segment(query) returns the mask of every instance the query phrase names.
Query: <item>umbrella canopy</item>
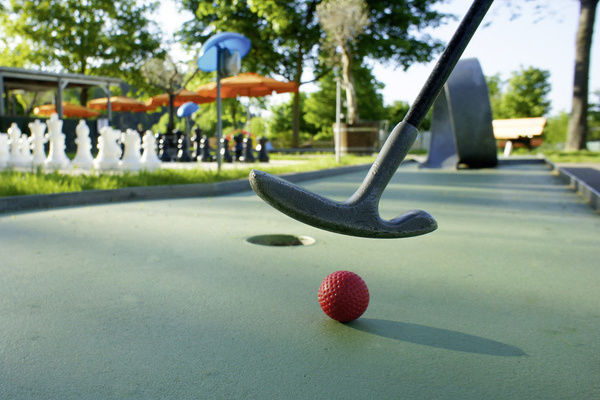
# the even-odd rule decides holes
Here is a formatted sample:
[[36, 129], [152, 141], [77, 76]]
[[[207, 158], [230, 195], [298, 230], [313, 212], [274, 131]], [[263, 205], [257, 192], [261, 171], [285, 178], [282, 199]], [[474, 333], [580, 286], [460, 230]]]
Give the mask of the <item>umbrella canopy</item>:
[[[198, 104], [208, 103], [214, 101], [216, 96], [204, 96], [192, 91], [187, 90], [183, 90], [175, 96], [173, 106], [178, 107], [188, 102], [192, 102]], [[155, 108], [161, 106], [167, 106], [169, 103], [169, 97], [168, 93], [165, 93], [152, 97], [145, 104], [150, 108]]]
[[[135, 99], [123, 96], [114, 96], [110, 98], [111, 111], [128, 112], [141, 112], [148, 111], [146, 104]], [[108, 99], [105, 97], [92, 100], [88, 102], [88, 107], [99, 110], [103, 110], [107, 109]]]
[[[95, 117], [101, 114], [100, 113], [86, 107], [66, 102], [62, 102], [63, 114], [64, 115], [59, 117], [67, 117], [84, 118]], [[34, 114], [41, 116], [50, 116], [53, 114], [57, 113], [56, 106], [55, 104], [46, 104], [41, 106], [34, 108]]]
[[192, 115], [195, 112], [199, 110], [199, 106], [195, 103], [191, 102], [186, 102], [178, 108], [177, 112], [177, 116], [180, 117], [188, 117]]
[[[270, 95], [274, 92], [279, 93], [298, 92], [298, 85], [294, 82], [289, 82], [279, 81], [272, 78], [265, 77], [253, 72], [239, 74], [239, 75], [227, 78], [221, 80], [221, 98], [233, 98], [238, 96], [255, 97], [260, 97]], [[211, 82], [197, 88], [197, 93], [203, 96], [209, 96], [216, 97], [216, 82]]]

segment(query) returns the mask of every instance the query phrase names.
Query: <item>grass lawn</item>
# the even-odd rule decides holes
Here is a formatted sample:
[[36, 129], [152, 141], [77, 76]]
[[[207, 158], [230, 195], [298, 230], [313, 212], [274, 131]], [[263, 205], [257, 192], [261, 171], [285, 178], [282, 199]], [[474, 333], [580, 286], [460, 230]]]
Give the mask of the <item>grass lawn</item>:
[[[311, 171], [349, 165], [364, 164], [370, 164], [375, 160], [375, 156], [358, 156], [350, 155], [341, 157], [341, 164], [336, 164], [334, 154], [316, 154], [286, 155], [270, 154], [272, 160], [287, 160], [304, 161], [284, 166], [275, 166], [264, 163], [258, 166], [254, 165], [232, 169], [224, 169], [219, 173], [201, 168], [187, 169], [172, 169], [168, 168], [150, 172], [144, 171], [140, 172], [71, 174], [67, 174], [56, 172], [46, 172], [39, 170], [35, 172], [24, 172], [8, 170], [0, 171], [0, 197], [36, 194], [43, 194], [92, 190], [115, 189], [129, 187], [135, 187], [215, 182], [247, 178], [251, 169], [256, 168], [274, 174]], [[580, 151], [576, 152], [554, 151], [544, 151], [543, 154], [551, 161], [555, 163], [600, 163], [600, 152]], [[518, 151], [514, 154], [532, 154], [525, 151]]]
[[0, 197], [36, 194], [43, 194], [80, 191], [85, 190], [100, 190], [133, 187], [202, 183], [206, 183], [247, 178], [252, 168], [256, 168], [274, 174], [309, 171], [331, 168], [341, 166], [372, 163], [376, 157], [366, 156], [342, 156], [340, 165], [336, 163], [334, 155], [313, 155], [283, 156], [272, 154], [271, 159], [284, 159], [304, 161], [284, 166], [275, 166], [264, 163], [258, 166], [254, 165], [232, 169], [224, 169], [219, 173], [201, 168], [185, 169], [173, 169], [167, 168], [151, 172], [146, 171], [136, 172], [118, 172], [79, 174], [69, 174], [39, 170], [35, 172], [26, 172], [6, 170], [0, 172]]

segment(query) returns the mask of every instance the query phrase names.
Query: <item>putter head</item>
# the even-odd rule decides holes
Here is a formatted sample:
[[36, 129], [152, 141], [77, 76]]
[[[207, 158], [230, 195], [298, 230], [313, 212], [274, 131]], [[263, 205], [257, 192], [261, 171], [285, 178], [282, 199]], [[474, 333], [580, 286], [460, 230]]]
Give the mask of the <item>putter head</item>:
[[371, 238], [401, 238], [422, 235], [437, 230], [437, 221], [428, 213], [421, 210], [415, 210], [409, 211], [389, 221], [381, 219], [378, 210], [378, 199], [371, 201], [355, 201], [351, 199], [342, 203], [320, 196], [273, 175], [260, 171], [252, 170], [250, 174], [250, 183], [257, 195], [272, 206], [287, 215], [299, 221], [318, 228], [346, 235]]

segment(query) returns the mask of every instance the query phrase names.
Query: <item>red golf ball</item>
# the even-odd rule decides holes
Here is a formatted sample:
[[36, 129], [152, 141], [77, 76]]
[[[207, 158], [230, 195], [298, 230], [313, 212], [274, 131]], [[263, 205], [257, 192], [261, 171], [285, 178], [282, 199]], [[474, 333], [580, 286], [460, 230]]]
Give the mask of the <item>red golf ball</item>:
[[369, 293], [367, 285], [359, 275], [349, 271], [337, 271], [327, 276], [322, 282], [319, 289], [318, 296], [319, 303], [323, 311], [331, 318], [340, 322], [347, 322], [352, 321], [358, 318], [364, 313], [368, 306], [369, 300]]

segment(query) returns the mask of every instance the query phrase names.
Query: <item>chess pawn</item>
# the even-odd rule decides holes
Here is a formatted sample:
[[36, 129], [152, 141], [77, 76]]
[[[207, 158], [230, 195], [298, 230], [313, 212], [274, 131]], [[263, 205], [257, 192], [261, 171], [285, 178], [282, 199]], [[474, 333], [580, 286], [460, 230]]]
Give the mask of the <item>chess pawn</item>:
[[192, 137], [191, 136], [192, 148], [192, 155], [191, 153], [192, 160], [199, 160], [201, 155], [201, 151], [200, 144], [201, 146], [201, 141], [204, 135], [202, 135], [202, 129], [195, 127], [193, 131], [194, 133]]
[[45, 163], [46, 158], [45, 147], [45, 143], [48, 142], [47, 136], [45, 134], [46, 129], [47, 125], [38, 119], [33, 122], [28, 124], [31, 133], [31, 137], [30, 139], [33, 152], [33, 158], [32, 162], [34, 167], [41, 166]]
[[177, 150], [178, 148], [177, 157], [177, 161], [182, 162], [191, 162], [192, 160], [191, 155], [190, 157], [188, 142], [187, 138], [185, 134], [181, 134], [178, 139], [177, 142]]
[[253, 141], [251, 137], [245, 137], [243, 141], [243, 149], [244, 153], [242, 159], [243, 162], [251, 163], [255, 162], [255, 157], [253, 151]]
[[27, 167], [31, 167], [33, 162], [33, 157], [31, 151], [31, 143], [30, 138], [26, 135], [28, 134], [23, 133], [19, 142], [20, 150], [24, 161], [24, 165], [23, 166]]
[[78, 124], [75, 129], [76, 135], [74, 142], [76, 143], [77, 147], [76, 155], [72, 161], [72, 165], [80, 168], [87, 169], [91, 169], [93, 165], [94, 160], [91, 152], [92, 146], [91, 139], [89, 136], [90, 130], [88, 126], [84, 120], [80, 120]]
[[268, 138], [264, 137], [259, 138], [258, 140], [259, 144], [257, 145], [256, 149], [258, 152], [258, 160], [261, 162], [269, 162], [269, 157], [267, 149]]
[[200, 153], [199, 157], [201, 162], [209, 162], [214, 161], [214, 157], [211, 155], [211, 151], [210, 144], [208, 137], [205, 135], [203, 135], [201, 140], [200, 141]]
[[5, 168], [8, 166], [9, 156], [9, 138], [8, 134], [2, 133], [0, 133], [0, 168]]
[[121, 141], [124, 145], [124, 149], [123, 156], [119, 164], [120, 168], [124, 170], [136, 171], [141, 169], [141, 141], [139, 133], [136, 131], [128, 128], [127, 131], [121, 135]]
[[150, 171], [155, 169], [160, 168], [162, 162], [158, 157], [156, 151], [157, 151], [156, 147], [156, 138], [152, 132], [149, 130], [145, 132], [145, 133], [142, 139], [142, 144], [143, 152], [141, 158], [142, 168]]
[[12, 123], [8, 130], [10, 149], [9, 156], [8, 165], [14, 167], [25, 167], [27, 164], [27, 159], [23, 156], [22, 147], [22, 133], [16, 123]]
[[120, 146], [117, 142], [120, 136], [120, 131], [114, 129], [108, 126], [106, 126], [101, 129], [97, 147], [99, 151], [94, 163], [94, 168], [101, 170], [105, 170], [118, 169], [119, 165], [119, 160], [122, 151]]
[[158, 149], [159, 147], [158, 156], [162, 162], [168, 162], [172, 161], [168, 148], [168, 140], [166, 136], [161, 134], [159, 135], [158, 144]]
[[50, 118], [46, 123], [48, 127], [48, 133], [49, 151], [48, 156], [45, 162], [45, 166], [55, 169], [66, 168], [69, 166], [70, 161], [66, 155], [65, 150], [66, 149], [65, 142], [65, 136], [62, 132], [63, 121], [59, 119], [57, 114], [53, 113]]
[[233, 158], [230, 152], [229, 147], [229, 142], [226, 138], [222, 138], [221, 141], [221, 153], [222, 161], [229, 163], [233, 162]]
[[242, 161], [243, 155], [244, 145], [243, 143], [244, 139], [244, 135], [240, 133], [240, 134], [234, 136], [233, 139], [235, 143], [234, 146], [235, 161]]

